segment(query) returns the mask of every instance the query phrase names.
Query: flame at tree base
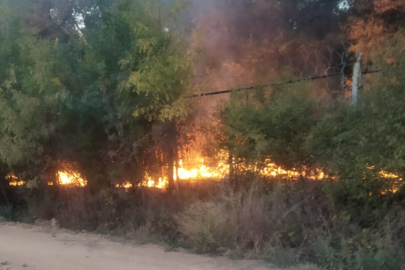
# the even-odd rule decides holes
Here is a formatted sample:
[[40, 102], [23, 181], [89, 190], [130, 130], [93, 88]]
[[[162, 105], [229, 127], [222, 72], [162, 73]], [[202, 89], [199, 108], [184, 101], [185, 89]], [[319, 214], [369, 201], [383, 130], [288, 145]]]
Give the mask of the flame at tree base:
[[24, 186], [27, 182], [20, 179], [13, 173], [9, 173], [6, 177], [6, 179], [10, 181], [9, 184], [11, 186], [17, 187], [20, 186]]
[[85, 187], [87, 184], [87, 180], [84, 180], [79, 172], [73, 171], [67, 172], [69, 171], [58, 171], [58, 181], [59, 185], [70, 186]]
[[[229, 177], [230, 166], [228, 162], [229, 158], [226, 154], [222, 153], [215, 163], [213, 161], [214, 166], [209, 166], [205, 158], [196, 158], [193, 163], [190, 162], [186, 164], [180, 159], [177, 166], [174, 166], [173, 173], [173, 177], [174, 183], [182, 181], [189, 181], [187, 182], [206, 180], [213, 180], [218, 181]], [[248, 172], [260, 177], [267, 178], [273, 178], [275, 177], [288, 180], [296, 180], [301, 177], [311, 180], [321, 180], [328, 177], [321, 169], [315, 170], [309, 175], [306, 175], [305, 170], [286, 170], [267, 159], [262, 166], [254, 165], [234, 164], [236, 170], [242, 172]], [[63, 169], [59, 170], [56, 175], [56, 182], [47, 182], [49, 186], [57, 185], [75, 187], [83, 187], [87, 186], [87, 180], [76, 170], [71, 169], [72, 166], [62, 166]], [[381, 194], [393, 193], [397, 193], [404, 180], [396, 174], [381, 170], [381, 171], [376, 170], [374, 166], [369, 166], [368, 169], [378, 178], [390, 180], [391, 181], [386, 183], [390, 186], [381, 191]], [[168, 177], [153, 177], [145, 173], [144, 180], [135, 186], [140, 187], [155, 188], [164, 190], [168, 188], [169, 184]], [[27, 182], [19, 179], [15, 174], [11, 173], [6, 176], [10, 186], [19, 187], [28, 184]], [[124, 183], [115, 185], [116, 188], [120, 188], [129, 189], [135, 187], [134, 182], [126, 181]], [[31, 183], [36, 181], [29, 181], [31, 189]]]

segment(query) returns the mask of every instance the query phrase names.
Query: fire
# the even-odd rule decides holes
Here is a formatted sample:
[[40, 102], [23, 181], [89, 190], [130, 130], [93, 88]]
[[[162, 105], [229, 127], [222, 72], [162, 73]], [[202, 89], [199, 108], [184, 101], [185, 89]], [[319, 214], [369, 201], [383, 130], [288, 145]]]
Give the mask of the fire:
[[8, 184], [10, 184], [10, 186], [16, 186], [14, 187], [18, 186], [22, 186], [26, 184], [26, 182], [24, 181], [12, 181]]
[[194, 168], [188, 169], [184, 168], [182, 159], [181, 161], [180, 159], [178, 168], [175, 167], [175, 171], [173, 177], [176, 182], [178, 177], [181, 180], [200, 179], [217, 178], [221, 178], [225, 177], [229, 170], [229, 165], [221, 161], [217, 165], [215, 168], [209, 167], [203, 164], [205, 163], [205, 158], [200, 158], [199, 165]]
[[143, 186], [159, 188], [159, 189], [163, 189], [167, 187], [168, 183], [168, 181], [166, 180], [161, 179], [163, 178], [159, 178], [159, 179], [156, 183], [154, 180], [150, 179], [148, 179], [147, 184], [143, 183]]
[[[173, 177], [174, 181], [188, 181], [212, 179], [223, 179], [228, 177], [230, 167], [228, 154], [224, 151], [219, 153], [213, 166], [208, 165], [205, 158], [199, 157], [193, 159], [187, 163], [180, 159], [177, 166], [174, 166], [174, 170]], [[257, 166], [242, 166], [245, 171], [255, 171], [260, 175], [270, 177], [283, 176], [292, 179], [296, 179], [301, 175], [297, 170], [289, 171], [285, 170], [268, 160], [267, 159], [265, 167], [259, 170]], [[161, 189], [165, 189], [168, 185], [168, 177], [160, 177], [155, 179], [147, 174], [146, 174], [143, 182], [137, 186], [152, 187]], [[308, 176], [309, 179], [320, 180], [324, 178], [324, 172], [320, 172], [314, 176]], [[116, 187], [125, 187], [122, 185], [116, 185]]]
[[295, 170], [291, 171], [284, 170], [284, 169], [271, 162], [270, 160], [266, 160], [265, 162], [266, 164], [264, 168], [258, 171], [261, 176], [269, 176], [273, 177], [280, 176], [285, 176], [292, 179], [298, 178], [300, 175], [300, 173], [299, 172]]
[[[228, 177], [230, 168], [229, 161], [229, 154], [223, 150], [217, 155], [215, 165], [209, 165], [205, 158], [200, 156], [187, 161], [187, 163], [180, 159], [177, 166], [174, 166], [174, 170], [173, 177], [174, 181], [188, 181], [212, 179], [223, 179]], [[275, 177], [280, 176], [292, 179], [298, 179], [301, 175], [306, 175], [295, 170], [286, 170], [266, 159], [265, 165], [261, 170], [256, 166], [237, 165], [245, 171], [252, 171], [257, 172], [260, 176], [269, 177]], [[161, 189], [165, 189], [168, 185], [168, 177], [160, 177], [155, 179], [147, 174], [144, 177], [145, 180], [137, 186], [152, 187]], [[326, 175], [319, 169], [315, 175], [307, 176], [307, 178], [315, 180], [322, 180]], [[116, 187], [125, 187], [125, 183], [121, 185], [116, 185]]]
[[118, 188], [126, 188], [124, 189], [132, 188], [133, 186], [130, 182], [126, 181], [125, 183], [121, 184], [116, 184], [115, 187]]
[[393, 179], [397, 179], [401, 181], [404, 180], [397, 175], [389, 172], [383, 171], [382, 171], [378, 174], [384, 178]]
[[6, 176], [6, 180], [7, 178], [10, 182], [9, 183], [10, 186], [18, 187], [16, 186], [22, 186], [26, 184], [26, 181], [23, 181], [18, 178], [15, 174], [11, 173], [10, 173]]
[[[377, 174], [381, 177], [385, 179], [390, 179], [391, 181], [389, 184], [392, 186], [386, 189], [387, 190], [382, 190], [381, 193], [382, 195], [386, 195], [388, 193], [392, 193], [394, 194], [398, 192], [402, 183], [403, 179], [398, 175], [394, 173], [389, 172], [382, 170]], [[373, 170], [375, 170], [375, 166], [369, 166], [368, 169]]]
[[[152, 177], [151, 177], [146, 174], [145, 179], [147, 179], [137, 185], [139, 187], [147, 187], [152, 188], [165, 189], [168, 185], [168, 181], [165, 179], [161, 178], [160, 177], [158, 181], [154, 181]], [[115, 188], [121, 188], [128, 189], [133, 187], [133, 184], [128, 181], [125, 182], [121, 184], [117, 184], [116, 183]]]
[[[72, 170], [61, 170], [57, 172], [57, 181], [59, 185], [61, 185], [83, 187], [87, 185], [87, 181], [83, 178], [79, 172]], [[27, 184], [27, 182], [20, 179], [13, 173], [9, 173], [6, 177], [6, 179], [10, 180], [9, 186], [22, 186], [26, 184]], [[48, 186], [53, 186], [55, 182], [49, 181], [47, 183]]]
[[382, 171], [378, 173], [381, 177], [394, 180], [394, 181], [392, 184], [391, 188], [388, 188], [387, 191], [382, 191], [383, 196], [384, 195], [387, 193], [392, 193], [394, 194], [398, 192], [399, 190], [400, 182], [404, 181], [403, 180], [403, 179], [399, 177], [400, 176], [389, 172], [383, 171]]
[[164, 178], [161, 177], [157, 180], [159, 181], [152, 180], [154, 179], [147, 174], [146, 173], [145, 178], [146, 180], [142, 182], [143, 183], [138, 185], [138, 186], [142, 186], [152, 188], [152, 187], [160, 189], [165, 189], [168, 185], [168, 180]]
[[73, 171], [67, 172], [69, 171], [58, 171], [58, 181], [60, 185], [64, 185], [73, 186], [83, 187], [87, 185], [87, 181], [82, 178], [80, 173]]
[[[208, 179], [219, 180], [228, 177], [230, 168], [229, 161], [229, 155], [224, 151], [216, 156], [216, 161], [209, 163], [205, 158], [199, 157], [187, 161], [187, 163], [180, 159], [177, 166], [174, 166], [174, 170], [173, 177], [174, 181], [191, 181]], [[313, 171], [309, 176], [302, 170], [286, 170], [267, 159], [264, 166], [259, 167], [256, 165], [233, 165], [246, 171], [254, 172], [263, 177], [280, 177], [292, 180], [296, 180], [300, 177], [304, 177], [311, 180], [321, 180], [326, 177], [325, 173], [320, 169]], [[70, 169], [62, 169], [57, 172], [57, 184], [65, 186], [85, 187], [87, 182], [78, 171]], [[137, 185], [139, 187], [145, 187], [163, 189], [168, 187], [169, 182], [167, 177], [158, 177], [154, 178], [146, 173], [142, 182]], [[387, 179], [391, 179], [390, 186], [382, 194], [391, 193], [397, 193], [403, 180], [403, 178], [396, 174], [382, 170], [376, 173], [381, 177]], [[8, 185], [16, 187], [25, 185], [27, 182], [20, 179], [14, 174], [10, 173], [5, 177], [10, 181]], [[124, 183], [115, 185], [116, 188], [123, 188], [128, 189], [135, 186], [129, 181], [125, 181]], [[48, 186], [53, 186], [55, 182], [47, 182]], [[375, 171], [375, 166], [371, 166], [367, 168]]]

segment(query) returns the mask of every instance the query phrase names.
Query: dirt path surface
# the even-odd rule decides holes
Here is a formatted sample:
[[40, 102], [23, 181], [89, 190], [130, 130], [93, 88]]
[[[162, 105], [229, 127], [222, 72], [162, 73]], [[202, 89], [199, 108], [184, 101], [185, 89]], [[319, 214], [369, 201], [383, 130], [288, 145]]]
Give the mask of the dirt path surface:
[[145, 245], [137, 246], [110, 241], [103, 237], [87, 233], [75, 234], [42, 226], [31, 226], [19, 224], [0, 224], [0, 270], [32, 270], [36, 269], [41, 270], [139, 270], [215, 270], [268, 270], [264, 264], [252, 261], [234, 261], [224, 258], [216, 258], [189, 254], [182, 252], [165, 252], [163, 248], [155, 245]]

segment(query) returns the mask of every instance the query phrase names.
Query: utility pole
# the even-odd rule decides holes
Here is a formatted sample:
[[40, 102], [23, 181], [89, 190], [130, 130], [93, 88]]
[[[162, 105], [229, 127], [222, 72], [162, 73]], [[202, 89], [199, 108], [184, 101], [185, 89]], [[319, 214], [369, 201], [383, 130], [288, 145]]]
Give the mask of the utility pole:
[[363, 53], [364, 52], [360, 52], [359, 57], [358, 55], [357, 61], [354, 66], [353, 70], [352, 89], [352, 105], [356, 106], [357, 104], [358, 98], [359, 80], [359, 76], [361, 76], [361, 60]]

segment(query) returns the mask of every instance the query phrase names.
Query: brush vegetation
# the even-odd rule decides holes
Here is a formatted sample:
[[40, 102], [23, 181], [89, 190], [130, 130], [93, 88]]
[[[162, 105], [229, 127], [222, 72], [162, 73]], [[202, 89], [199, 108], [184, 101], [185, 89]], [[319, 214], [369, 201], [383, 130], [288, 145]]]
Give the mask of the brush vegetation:
[[[192, 98], [187, 98], [201, 88], [194, 85], [202, 70], [224, 74], [213, 56], [198, 42], [200, 37], [184, 14], [189, 12], [186, 1], [117, 0], [112, 1], [2, 0], [0, 4], [0, 167], [0, 215], [4, 220], [33, 222], [37, 219], [56, 219], [60, 226], [78, 231], [82, 230], [119, 235], [143, 243], [152, 241], [167, 244], [171, 248], [184, 247], [194, 252], [226, 255], [235, 259], [262, 259], [278, 266], [305, 269], [405, 270], [405, 105], [404, 8], [398, 1], [350, 1], [344, 9], [341, 1], [236, 1], [223, 5], [236, 12], [243, 6], [245, 17], [257, 31], [255, 18], [277, 23], [273, 37], [231, 67], [246, 65], [253, 78], [263, 82], [263, 72], [270, 73], [272, 82], [285, 82], [247, 92], [233, 91], [225, 103], [220, 103], [203, 128], [194, 132], [199, 113]], [[269, 69], [262, 61], [270, 55], [273, 62], [295, 51], [301, 52], [339, 39], [352, 43], [350, 47], [338, 47], [330, 58], [347, 60], [337, 87], [332, 91], [320, 83], [297, 80], [301, 66], [285, 65]], [[207, 154], [223, 151], [230, 154], [229, 177], [195, 182], [180, 181], [176, 187], [173, 176], [180, 154], [191, 148], [199, 135], [206, 138], [204, 149]], [[352, 106], [346, 96], [351, 83], [351, 65], [360, 50], [364, 51], [364, 70], [378, 68], [379, 72], [364, 76], [357, 106]], [[234, 54], [243, 55], [258, 42], [261, 35], [223, 26], [215, 29], [234, 34], [235, 41], [246, 40]], [[59, 186], [56, 176], [59, 170], [79, 171], [87, 181], [87, 187]], [[280, 176], [270, 177], [258, 173], [270, 160], [286, 170], [296, 170], [300, 175], [293, 180]], [[155, 179], [167, 176], [169, 187], [166, 191], [139, 186], [147, 174]], [[28, 183], [23, 186], [9, 186], [10, 174]], [[315, 15], [319, 10], [328, 15], [328, 23], [319, 22]], [[134, 187], [127, 190], [114, 187], [127, 181]], [[312, 180], [321, 170], [323, 174], [322, 181]], [[225, 16], [218, 24], [235, 22]], [[265, 13], [277, 12], [278, 18]]]

